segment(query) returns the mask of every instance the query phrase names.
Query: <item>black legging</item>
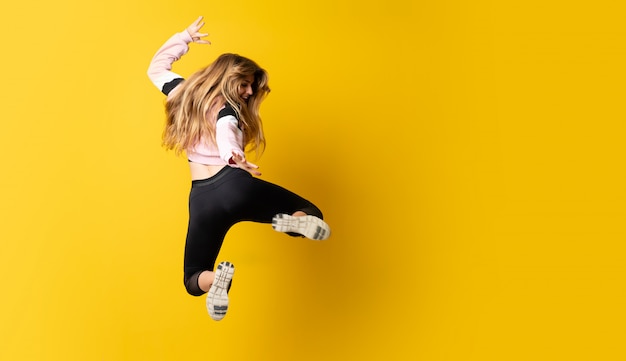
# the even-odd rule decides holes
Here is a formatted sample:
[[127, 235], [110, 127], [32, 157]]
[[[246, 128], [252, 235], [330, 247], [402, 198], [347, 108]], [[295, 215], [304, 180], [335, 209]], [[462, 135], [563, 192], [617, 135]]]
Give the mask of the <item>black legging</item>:
[[297, 211], [323, 218], [322, 212], [313, 204], [307, 200], [279, 186], [254, 177], [244, 170], [226, 166], [215, 175], [207, 179], [193, 181], [189, 201], [189, 222], [185, 248], [184, 265], [184, 282], [188, 293], [195, 296], [201, 295], [205, 292], [200, 289], [198, 283], [199, 275], [204, 271], [212, 271], [227, 231], [235, 224], [242, 221], [250, 221], [264, 223], [271, 223], [274, 216], [279, 213], [292, 214]]

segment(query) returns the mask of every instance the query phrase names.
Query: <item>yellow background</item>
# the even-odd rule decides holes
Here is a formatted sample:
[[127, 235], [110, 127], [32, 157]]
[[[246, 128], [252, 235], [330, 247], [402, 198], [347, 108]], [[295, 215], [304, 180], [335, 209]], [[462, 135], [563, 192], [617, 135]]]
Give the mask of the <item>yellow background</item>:
[[[625, 143], [626, 28], [624, 7], [619, 1], [341, 1], [109, 1], [36, 1], [6, 2], [0, 15], [0, 33], [2, 38], [0, 192], [0, 360], [496, 360], [626, 360]], [[186, 225], [189, 178], [186, 161], [159, 147], [163, 121], [163, 97], [144, 74], [155, 50], [174, 32], [182, 30], [199, 15], [205, 16], [212, 46], [195, 46], [174, 69], [185, 77], [223, 52], [236, 52], [255, 59], [270, 72], [272, 92], [262, 108], [269, 148], [258, 162], [266, 178], [311, 199], [323, 209], [334, 234], [326, 243], [292, 239], [259, 224], [241, 223], [229, 233], [220, 257], [237, 265], [229, 315], [221, 322], [210, 321], [202, 298], [187, 296], [182, 284], [182, 254]]]

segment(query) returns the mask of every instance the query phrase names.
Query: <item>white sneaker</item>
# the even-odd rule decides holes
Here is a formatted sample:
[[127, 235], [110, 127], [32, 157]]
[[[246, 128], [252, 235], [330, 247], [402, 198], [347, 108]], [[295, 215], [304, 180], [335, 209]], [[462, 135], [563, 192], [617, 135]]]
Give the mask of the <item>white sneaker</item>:
[[206, 302], [208, 313], [213, 320], [218, 321], [224, 318], [228, 309], [229, 300], [228, 295], [228, 291], [234, 272], [234, 265], [229, 262], [221, 262], [217, 267], [213, 284], [211, 286], [207, 296]]
[[326, 240], [330, 235], [330, 226], [321, 219], [315, 216], [310, 215], [302, 216], [293, 216], [286, 214], [277, 214], [272, 221], [272, 225], [273, 229], [279, 232], [288, 232], [297, 233], [314, 240]]

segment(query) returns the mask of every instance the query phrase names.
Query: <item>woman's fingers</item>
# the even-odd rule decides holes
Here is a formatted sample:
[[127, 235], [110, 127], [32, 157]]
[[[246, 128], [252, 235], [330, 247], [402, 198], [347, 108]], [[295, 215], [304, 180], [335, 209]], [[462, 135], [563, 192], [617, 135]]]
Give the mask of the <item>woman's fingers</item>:
[[246, 160], [245, 157], [240, 155], [233, 152], [232, 157], [235, 162], [239, 167], [256, 176], [260, 176], [262, 174], [256, 169], [260, 168], [255, 164], [251, 163]]
[[198, 38], [195, 38], [194, 41], [194, 43], [203, 44], [211, 44], [211, 42], [209, 41]]
[[187, 31], [191, 37], [193, 42], [201, 44], [210, 44], [210, 42], [201, 38], [208, 36], [208, 33], [200, 33], [199, 30], [206, 24], [203, 20], [203, 16], [199, 16], [192, 24], [187, 27]]
[[190, 26], [190, 28], [194, 28], [195, 30], [196, 31], [200, 29], [205, 23], [201, 20], [203, 20], [203, 16], [199, 16]]
[[245, 164], [251, 168], [253, 169], [257, 169], [260, 167], [254, 164], [244, 160]]
[[243, 168], [247, 171], [252, 174], [256, 176], [260, 176], [261, 174], [257, 169], [259, 168], [256, 166], [252, 167], [248, 166], [245, 168]]

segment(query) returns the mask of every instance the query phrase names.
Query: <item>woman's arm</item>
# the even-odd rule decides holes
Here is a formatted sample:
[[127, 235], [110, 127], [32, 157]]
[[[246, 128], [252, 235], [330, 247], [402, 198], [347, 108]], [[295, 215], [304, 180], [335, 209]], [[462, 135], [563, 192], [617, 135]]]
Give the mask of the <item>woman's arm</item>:
[[238, 126], [239, 121], [235, 112], [228, 103], [224, 108], [220, 110], [216, 124], [216, 142], [218, 147], [220, 158], [232, 166], [236, 166], [247, 171], [253, 175], [260, 176], [261, 174], [258, 170], [258, 166], [246, 160], [245, 153], [242, 148], [243, 140], [243, 132]]
[[208, 34], [198, 32], [205, 24], [202, 20], [202, 15], [197, 20], [192, 23], [185, 31], [175, 34], [163, 44], [153, 57], [147, 72], [149, 78], [158, 89], [167, 95], [181, 82], [184, 80], [183, 77], [171, 71], [173, 63], [179, 59], [188, 52], [189, 48], [188, 44], [192, 42], [203, 44], [210, 44], [210, 42], [201, 38], [208, 36]]

